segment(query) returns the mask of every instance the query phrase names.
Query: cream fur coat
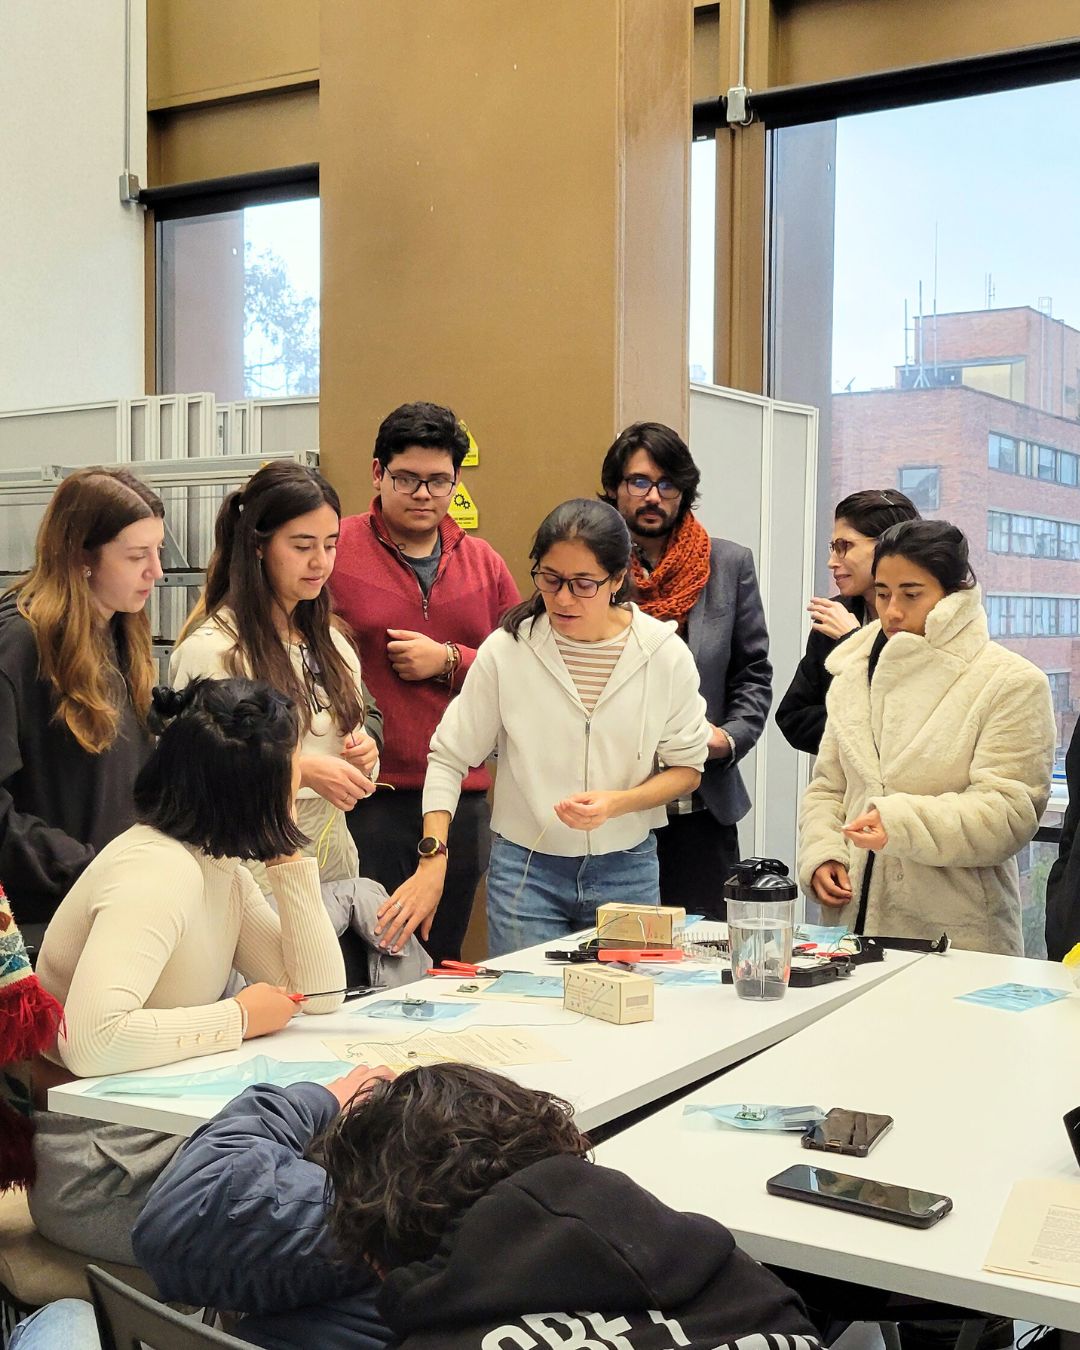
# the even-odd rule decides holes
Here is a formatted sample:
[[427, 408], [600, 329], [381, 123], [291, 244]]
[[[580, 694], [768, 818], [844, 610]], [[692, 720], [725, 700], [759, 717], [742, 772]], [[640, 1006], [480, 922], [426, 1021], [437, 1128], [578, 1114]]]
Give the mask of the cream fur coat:
[[874, 622], [839, 646], [825, 663], [834, 676], [827, 698], [827, 723], [813, 775], [800, 810], [799, 880], [809, 895], [812, 874], [824, 862], [837, 859], [849, 869], [854, 899], [844, 908], [821, 907], [825, 923], [854, 924], [868, 853], [847, 843], [840, 827], [874, 805], [878, 810], [889, 841], [875, 858], [864, 926], [868, 934], [935, 938], [945, 931], [957, 947], [1003, 954], [1022, 954], [1021, 903], [1015, 854], [1032, 839], [1048, 799], [1056, 733], [1048, 680], [1032, 663], [990, 640], [978, 588], [949, 594], [929, 613], [925, 636], [900, 633], [887, 641], [870, 686], [867, 662], [881, 626]]

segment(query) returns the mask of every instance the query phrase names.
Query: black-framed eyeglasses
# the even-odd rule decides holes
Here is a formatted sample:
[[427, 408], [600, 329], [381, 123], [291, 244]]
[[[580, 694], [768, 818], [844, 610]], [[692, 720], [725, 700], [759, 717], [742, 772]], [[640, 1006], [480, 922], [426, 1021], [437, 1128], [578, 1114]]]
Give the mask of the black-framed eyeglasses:
[[332, 705], [326, 700], [327, 696], [322, 681], [322, 677], [317, 660], [306, 643], [300, 643], [299, 647], [305, 690], [313, 713], [332, 711]]
[[537, 589], [550, 595], [558, 595], [564, 586], [577, 598], [591, 598], [596, 595], [601, 585], [611, 579], [611, 573], [600, 579], [585, 577], [564, 577], [559, 574], [537, 568], [530, 573]]
[[623, 482], [630, 496], [642, 498], [646, 497], [652, 488], [656, 488], [661, 498], [665, 500], [673, 500], [681, 495], [681, 489], [671, 480], [665, 477], [655, 481], [644, 475], [630, 475], [623, 478]]
[[451, 495], [457, 479], [452, 475], [440, 474], [424, 478], [413, 473], [403, 471], [395, 474], [387, 469], [387, 474], [390, 478], [395, 492], [405, 495], [415, 495], [422, 486], [427, 488], [428, 493], [435, 498], [444, 498]]

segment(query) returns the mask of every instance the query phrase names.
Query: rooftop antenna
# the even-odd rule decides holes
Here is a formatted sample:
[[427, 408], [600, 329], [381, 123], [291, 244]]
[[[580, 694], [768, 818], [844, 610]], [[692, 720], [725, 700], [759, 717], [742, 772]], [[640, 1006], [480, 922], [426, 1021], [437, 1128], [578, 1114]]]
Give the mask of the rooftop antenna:
[[985, 275], [985, 308], [988, 310], [993, 308], [993, 304], [996, 293], [993, 283], [992, 273], [988, 271]]
[[938, 223], [935, 219], [934, 238], [933, 275], [933, 356], [934, 384], [938, 384], [938, 308], [937, 291], [938, 269]]
[[931, 387], [926, 373], [924, 355], [924, 325], [922, 283], [921, 278], [918, 284], [918, 324], [916, 338], [916, 356], [917, 372], [912, 387], [918, 389]]

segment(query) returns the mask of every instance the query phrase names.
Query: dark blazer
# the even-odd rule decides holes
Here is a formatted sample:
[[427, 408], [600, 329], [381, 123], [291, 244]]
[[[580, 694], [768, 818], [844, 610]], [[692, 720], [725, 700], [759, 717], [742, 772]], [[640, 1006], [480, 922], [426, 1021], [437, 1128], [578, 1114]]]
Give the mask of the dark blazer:
[[[776, 710], [775, 720], [786, 740], [796, 749], [815, 756], [818, 752], [826, 721], [825, 699], [832, 677], [825, 668], [824, 662], [834, 649], [847, 636], [835, 639], [813, 628], [808, 637], [805, 653], [798, 666], [792, 682]], [[836, 595], [835, 599], [862, 621], [865, 615], [865, 602], [861, 596], [851, 598]]]
[[1066, 772], [1069, 800], [1062, 827], [1058, 857], [1048, 874], [1045, 896], [1045, 933], [1048, 959], [1061, 960], [1068, 951], [1080, 941], [1080, 841], [1077, 828], [1080, 823], [1080, 722], [1074, 730], [1066, 756]]
[[752, 553], [748, 548], [724, 539], [712, 539], [709, 580], [688, 616], [686, 639], [699, 671], [701, 695], [706, 699], [708, 721], [728, 732], [736, 744], [736, 758], [708, 759], [698, 791], [713, 817], [722, 824], [734, 824], [748, 812], [751, 804], [736, 763], [753, 748], [763, 731], [772, 700], [772, 667], [768, 658], [768, 636]]

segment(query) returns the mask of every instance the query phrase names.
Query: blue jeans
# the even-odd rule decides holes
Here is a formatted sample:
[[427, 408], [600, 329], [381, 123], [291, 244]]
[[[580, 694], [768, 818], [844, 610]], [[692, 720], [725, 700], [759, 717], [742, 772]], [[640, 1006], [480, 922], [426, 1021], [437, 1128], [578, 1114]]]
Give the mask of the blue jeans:
[[488, 956], [494, 957], [594, 926], [597, 906], [613, 901], [653, 905], [660, 903], [656, 842], [652, 833], [631, 849], [604, 854], [564, 857], [531, 851], [494, 834], [487, 877]]
[[76, 1299], [63, 1299], [45, 1306], [17, 1325], [9, 1344], [9, 1350], [100, 1350], [100, 1340], [93, 1308], [89, 1302]]

